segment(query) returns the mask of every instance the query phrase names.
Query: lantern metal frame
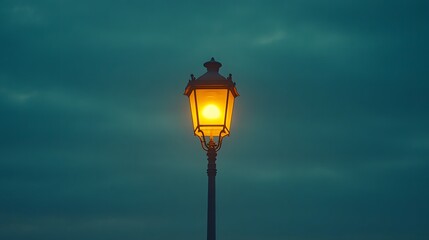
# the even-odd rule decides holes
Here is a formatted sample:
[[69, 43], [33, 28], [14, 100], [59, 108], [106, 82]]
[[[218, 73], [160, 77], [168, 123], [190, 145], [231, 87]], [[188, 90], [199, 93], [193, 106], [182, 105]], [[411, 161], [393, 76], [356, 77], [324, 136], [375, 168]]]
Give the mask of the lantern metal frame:
[[[239, 96], [238, 92], [235, 86], [237, 84], [232, 81], [232, 74], [229, 74], [227, 78], [224, 77], [218, 73], [219, 69], [222, 65], [221, 63], [214, 60], [212, 57], [211, 60], [203, 64], [207, 69], [206, 73], [196, 79], [192, 73], [185, 90], [184, 95], [187, 95], [189, 99], [194, 91], [194, 99], [190, 99], [190, 101], [194, 101], [195, 105], [196, 119], [197, 123], [194, 129], [194, 135], [198, 136], [202, 147], [205, 151], [209, 151], [209, 149], [214, 148], [216, 152], [221, 149], [223, 137], [230, 135], [230, 129], [228, 129], [226, 125], [228, 113], [229, 101], [231, 101], [230, 96], [230, 92], [234, 99]], [[223, 125], [217, 124], [210, 125], [204, 124], [200, 124], [198, 108], [197, 91], [201, 89], [214, 89], [219, 90], [223, 89], [227, 90]], [[222, 129], [219, 133], [219, 135], [210, 137], [205, 135], [201, 127], [222, 127]], [[234, 105], [233, 103], [230, 113], [232, 116]], [[217, 138], [217, 143], [214, 142], [214, 138]]]

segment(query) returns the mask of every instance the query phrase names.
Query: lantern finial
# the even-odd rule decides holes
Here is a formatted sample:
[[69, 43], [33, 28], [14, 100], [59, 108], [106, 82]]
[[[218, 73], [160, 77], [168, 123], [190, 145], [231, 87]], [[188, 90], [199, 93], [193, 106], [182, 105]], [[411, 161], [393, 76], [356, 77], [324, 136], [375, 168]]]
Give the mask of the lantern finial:
[[218, 72], [220, 68], [222, 65], [221, 63], [216, 61], [213, 56], [211, 59], [211, 60], [205, 63], [204, 62], [204, 67], [206, 67], [208, 72], [214, 72], [212, 71]]

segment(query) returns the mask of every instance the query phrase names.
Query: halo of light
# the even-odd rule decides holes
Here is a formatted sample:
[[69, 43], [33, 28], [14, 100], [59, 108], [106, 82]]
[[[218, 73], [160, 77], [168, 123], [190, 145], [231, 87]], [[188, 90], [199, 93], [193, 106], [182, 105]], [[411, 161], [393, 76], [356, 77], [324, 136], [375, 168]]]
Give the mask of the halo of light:
[[219, 118], [221, 114], [219, 109], [216, 105], [212, 104], [208, 104], [203, 108], [202, 115], [207, 119], [215, 119]]

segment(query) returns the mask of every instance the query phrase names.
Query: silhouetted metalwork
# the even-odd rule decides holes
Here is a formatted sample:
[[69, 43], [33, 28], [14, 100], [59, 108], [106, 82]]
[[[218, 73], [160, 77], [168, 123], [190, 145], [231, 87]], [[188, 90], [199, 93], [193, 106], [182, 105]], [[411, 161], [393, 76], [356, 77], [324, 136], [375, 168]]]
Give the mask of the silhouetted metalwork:
[[207, 174], [208, 176], [208, 203], [207, 226], [207, 240], [216, 240], [216, 230], [215, 232], [216, 225], [216, 218], [215, 203], [216, 199], [215, 194], [215, 177], [217, 173], [216, 164], [216, 158], [217, 154], [216, 149], [216, 144], [211, 140], [208, 145], [209, 147], [207, 152], [208, 162]]
[[[222, 140], [225, 136], [229, 136], [230, 132], [227, 120], [228, 113], [232, 115], [232, 109], [228, 109], [230, 101], [234, 102], [234, 99], [239, 96], [238, 92], [236, 88], [236, 83], [232, 81], [232, 73], [226, 78], [219, 74], [219, 70], [222, 65], [220, 62], [215, 61], [213, 57], [211, 60], [203, 64], [207, 68], [207, 72], [201, 76], [197, 78], [191, 73], [191, 78], [186, 86], [184, 94], [190, 98], [190, 101], [194, 101], [196, 106], [195, 108], [196, 124], [194, 121], [194, 134], [199, 137], [204, 150], [208, 151], [208, 143], [211, 137], [217, 137], [216, 150], [218, 151], [222, 145]], [[226, 99], [224, 111], [224, 120], [222, 124], [212, 124], [202, 123], [200, 120], [201, 113], [199, 111], [196, 90], [205, 90], [207, 89], [216, 90], [227, 90], [230, 94], [226, 94]], [[218, 127], [221, 129], [216, 136], [207, 136], [207, 135], [204, 129], [210, 127]], [[233, 103], [231, 107], [233, 109]]]
[[226, 136], [230, 136], [230, 128], [235, 97], [239, 96], [235, 84], [232, 80], [231, 74], [226, 78], [219, 74], [219, 68], [223, 65], [213, 58], [204, 64], [208, 71], [197, 79], [192, 73], [184, 94], [189, 97], [193, 123], [194, 127], [194, 135], [198, 136], [200, 140], [202, 148], [207, 152], [208, 166], [207, 170], [208, 180], [207, 236], [207, 240], [215, 240], [216, 236], [215, 179], [217, 173], [216, 164], [217, 151], [219, 151], [222, 145], [222, 139]]

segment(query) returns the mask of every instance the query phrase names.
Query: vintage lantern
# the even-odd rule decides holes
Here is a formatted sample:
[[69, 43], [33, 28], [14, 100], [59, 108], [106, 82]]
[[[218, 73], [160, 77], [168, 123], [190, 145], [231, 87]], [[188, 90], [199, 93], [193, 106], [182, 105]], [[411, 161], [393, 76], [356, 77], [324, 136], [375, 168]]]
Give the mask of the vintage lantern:
[[[205, 150], [214, 146], [218, 150], [220, 149], [223, 137], [229, 136], [231, 128], [231, 124], [235, 98], [239, 95], [232, 79], [232, 75], [231, 74], [226, 78], [219, 74], [219, 70], [222, 64], [211, 58], [211, 60], [203, 64], [207, 68], [207, 72], [198, 78], [196, 79], [192, 74], [184, 93], [189, 97], [190, 106], [193, 124], [194, 134], [199, 137], [202, 145]], [[210, 143], [206, 143], [208, 139]]]

